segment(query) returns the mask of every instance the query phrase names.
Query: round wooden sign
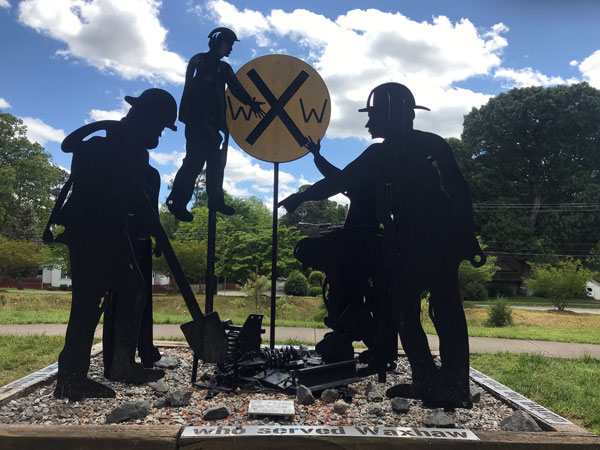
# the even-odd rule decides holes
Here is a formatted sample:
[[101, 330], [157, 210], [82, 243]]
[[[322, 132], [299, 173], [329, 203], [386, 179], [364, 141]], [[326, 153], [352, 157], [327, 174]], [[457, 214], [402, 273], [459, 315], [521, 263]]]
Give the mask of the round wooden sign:
[[323, 137], [328, 126], [331, 113], [331, 103], [329, 93], [323, 80], [315, 70], [305, 62], [292, 56], [272, 54], [260, 57], [249, 62], [237, 71], [237, 77], [248, 93], [258, 101], [264, 102], [262, 108], [265, 113], [264, 117], [256, 117], [250, 111], [249, 106], [242, 104], [228, 89], [226, 93], [226, 115], [230, 134], [238, 145], [249, 154], [264, 161], [273, 162], [288, 162], [304, 156], [308, 151], [303, 145], [310, 138], [315, 142]]

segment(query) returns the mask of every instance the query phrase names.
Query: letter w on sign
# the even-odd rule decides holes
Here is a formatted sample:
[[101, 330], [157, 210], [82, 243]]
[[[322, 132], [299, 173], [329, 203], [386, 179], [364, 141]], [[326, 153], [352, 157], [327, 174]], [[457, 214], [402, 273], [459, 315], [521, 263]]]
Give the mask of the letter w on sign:
[[247, 74], [250, 79], [264, 97], [271, 107], [262, 119], [250, 133], [245, 140], [252, 146], [277, 116], [278, 116], [299, 145], [302, 146], [308, 141], [284, 109], [284, 107], [309, 77], [309, 74], [303, 70], [297, 76], [279, 98], [276, 98], [256, 71], [252, 69]]

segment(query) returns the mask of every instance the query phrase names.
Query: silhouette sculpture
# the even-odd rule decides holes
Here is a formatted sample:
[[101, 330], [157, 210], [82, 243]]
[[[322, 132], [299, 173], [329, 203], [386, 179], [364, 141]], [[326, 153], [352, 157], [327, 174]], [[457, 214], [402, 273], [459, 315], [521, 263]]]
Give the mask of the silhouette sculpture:
[[[155, 148], [165, 127], [176, 130], [175, 122], [177, 111], [176, 102], [168, 92], [160, 89], [148, 89], [138, 97], [124, 97], [132, 107], [122, 121], [100, 121], [83, 126], [66, 137], [62, 144], [63, 151], [73, 153], [70, 179], [59, 196], [49, 222], [64, 225], [65, 229], [55, 240], [69, 246], [73, 285], [71, 312], [65, 339], [65, 345], [59, 357], [57, 386], [54, 393], [56, 397], [77, 400], [87, 397], [115, 397], [114, 391], [106, 386], [87, 378], [91, 347], [95, 328], [103, 311], [105, 298], [114, 294], [115, 329], [110, 370], [105, 374], [109, 380], [139, 383], [158, 380], [165, 375], [162, 370], [147, 369], [135, 362], [135, 352], [138, 341], [140, 322], [147, 298], [146, 285], [131, 245], [127, 222], [133, 219], [137, 227], [143, 226], [145, 234], [159, 235], [162, 229], [145, 190], [149, 171], [147, 149]], [[106, 130], [106, 137], [94, 136], [84, 141], [87, 136], [102, 130]], [[53, 239], [48, 227], [44, 235], [46, 241]], [[70, 189], [71, 193], [63, 207], [66, 194]]]
[[[439, 136], [413, 129], [414, 109], [428, 109], [416, 105], [411, 91], [399, 83], [386, 83], [373, 89], [362, 112], [367, 112], [369, 119], [366, 126], [373, 138], [384, 138], [383, 142], [373, 144], [344, 169], [331, 174], [303, 192], [291, 195], [279, 204], [292, 212], [304, 201], [323, 199], [340, 192], [372, 192], [375, 200], [375, 216], [382, 229], [379, 276], [373, 281], [385, 295], [377, 298], [377, 311], [390, 319], [381, 323], [399, 333], [412, 370], [412, 385], [408, 393], [405, 386], [397, 386], [388, 390], [388, 396], [407, 395], [422, 399], [426, 405], [441, 407], [471, 407], [469, 388], [469, 352], [467, 327], [458, 287], [458, 266], [462, 260], [468, 260], [475, 266], [483, 265], [485, 258], [474, 235], [470, 192], [457, 166], [448, 144]], [[425, 289], [431, 293], [429, 313], [440, 339], [441, 368], [436, 367], [420, 322], [421, 294]], [[378, 331], [374, 354], [386, 354], [380, 350], [389, 334]]]
[[[344, 193], [351, 201], [343, 230], [337, 230], [318, 238], [306, 238], [300, 241], [295, 250], [296, 257], [307, 267], [324, 271], [326, 275], [323, 292], [328, 315], [323, 322], [333, 330], [315, 347], [326, 363], [330, 363], [352, 359], [354, 354], [353, 341], [363, 341], [370, 349], [360, 354], [360, 361], [369, 364], [369, 368], [360, 370], [361, 376], [378, 371], [383, 373], [394, 364], [397, 357], [397, 338], [392, 326], [387, 323], [389, 315], [379, 309], [386, 294], [381, 281], [377, 282], [383, 269], [380, 262], [381, 242], [382, 236], [376, 214], [376, 198], [374, 190], [367, 186], [361, 186], [359, 190], [350, 186]], [[315, 143], [309, 136], [306, 146], [314, 156], [315, 165], [325, 177], [338, 173], [339, 169], [327, 161], [320, 153], [320, 142]], [[381, 344], [376, 346], [376, 340]]]
[[[152, 288], [152, 240], [145, 224], [140, 222], [138, 216], [128, 217], [127, 227], [129, 237], [132, 247], [134, 256], [144, 279], [146, 294], [146, 302], [142, 313], [138, 341], [138, 354], [144, 367], [152, 368], [155, 362], [161, 359], [160, 351], [153, 345]], [[119, 301], [130, 301], [126, 299], [119, 299], [112, 292], [105, 300], [103, 327], [103, 357], [105, 374], [110, 374], [115, 338], [115, 334], [123, 331], [116, 327], [117, 322], [116, 317]], [[148, 166], [144, 189], [152, 205], [154, 211], [158, 216], [158, 201], [161, 181], [159, 172], [153, 166]], [[156, 246], [154, 254], [160, 256], [160, 247]]]
[[[209, 51], [205, 53], [198, 53], [191, 58], [187, 67], [185, 83], [179, 111], [179, 120], [185, 124], [186, 154], [181, 167], [178, 171], [174, 180], [172, 190], [166, 202], [170, 212], [183, 221], [193, 221], [193, 215], [185, 208], [193, 193], [196, 179], [206, 163], [206, 187], [209, 209], [233, 216], [235, 210], [224, 203], [224, 196], [222, 187], [229, 135], [227, 128], [225, 112], [225, 84], [229, 87], [233, 95], [243, 103], [250, 106], [251, 111], [257, 116], [264, 116], [261, 106], [264, 102], [258, 102], [248, 94], [235, 75], [230, 65], [220, 60], [231, 53], [234, 42], [239, 41], [233, 31], [227, 28], [219, 27], [209, 33]], [[221, 136], [220, 132], [224, 132], [225, 140]]]

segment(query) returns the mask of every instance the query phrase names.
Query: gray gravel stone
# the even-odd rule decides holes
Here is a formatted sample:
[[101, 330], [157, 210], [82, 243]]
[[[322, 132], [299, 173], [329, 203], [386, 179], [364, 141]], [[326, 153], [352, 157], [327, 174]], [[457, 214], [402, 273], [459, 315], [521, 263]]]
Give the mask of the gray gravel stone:
[[115, 408], [106, 415], [106, 423], [118, 423], [130, 420], [142, 419], [150, 413], [150, 409], [148, 403], [144, 402], [129, 402]]
[[481, 390], [475, 387], [471, 386], [470, 389], [470, 393], [472, 402], [475, 404], [479, 403], [481, 399]]
[[505, 431], [519, 431], [524, 432], [531, 431], [542, 431], [542, 430], [531, 416], [521, 410], [517, 410], [509, 417], [501, 421], [501, 429]]
[[164, 398], [159, 398], [154, 402], [153, 407], [157, 409], [164, 408], [168, 406], [169, 406], [169, 402]]
[[343, 414], [348, 410], [349, 406], [346, 402], [342, 400], [339, 400], [334, 403], [333, 408], [334, 412], [338, 414]]
[[391, 407], [394, 412], [401, 413], [405, 413], [409, 412], [410, 408], [410, 405], [408, 400], [400, 397], [396, 397], [391, 400]]
[[455, 428], [455, 424], [453, 420], [447, 415], [443, 412], [439, 411], [432, 416], [427, 420], [426, 425], [427, 427], [450, 428]]
[[185, 390], [176, 390], [178, 391], [169, 392], [164, 398], [168, 401], [171, 406], [176, 407], [187, 406], [191, 400], [192, 392]]
[[367, 412], [368, 414], [377, 416], [381, 416], [385, 415], [385, 413], [384, 409], [380, 404], [376, 403], [372, 404], [368, 407]]
[[314, 397], [311, 390], [305, 386], [304, 385], [300, 385], [297, 389], [297, 390], [296, 396], [298, 404], [303, 405], [310, 405], [314, 403], [315, 401]]
[[214, 420], [223, 419], [229, 416], [230, 413], [228, 409], [224, 406], [219, 406], [217, 407], [208, 409], [204, 414], [203, 417], [204, 420]]
[[327, 403], [333, 403], [338, 399], [339, 395], [339, 391], [336, 389], [327, 389], [322, 392], [321, 396], [321, 400]]
[[384, 398], [382, 394], [376, 390], [371, 390], [367, 395], [367, 400], [372, 403], [375, 402], [379, 402], [383, 401]]
[[155, 382], [150, 382], [146, 384], [155, 391], [158, 392], [164, 393], [168, 392], [169, 389], [167, 385], [164, 380], [165, 379], [161, 379]]
[[154, 363], [155, 368], [156, 367], [168, 369], [172, 369], [176, 368], [179, 364], [178, 360], [175, 358], [166, 356], [162, 356], [160, 360]]

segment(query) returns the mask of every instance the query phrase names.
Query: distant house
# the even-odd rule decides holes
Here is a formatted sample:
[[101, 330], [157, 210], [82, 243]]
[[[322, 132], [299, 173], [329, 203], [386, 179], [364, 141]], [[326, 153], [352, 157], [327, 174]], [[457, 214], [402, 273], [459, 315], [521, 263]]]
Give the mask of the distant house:
[[599, 283], [595, 281], [588, 281], [586, 287], [587, 295], [591, 297], [595, 300], [600, 300], [600, 283]]
[[491, 252], [486, 252], [487, 255], [497, 257], [495, 264], [499, 269], [494, 277], [492, 284], [503, 285], [510, 289], [512, 295], [531, 295], [531, 293], [523, 283], [523, 280], [531, 277], [531, 268], [527, 262], [523, 259], [518, 258], [514, 256]]
[[62, 285], [71, 286], [72, 282], [69, 275], [64, 267], [50, 266], [44, 266], [42, 272], [42, 282], [44, 286], [55, 288], [58, 288]]

